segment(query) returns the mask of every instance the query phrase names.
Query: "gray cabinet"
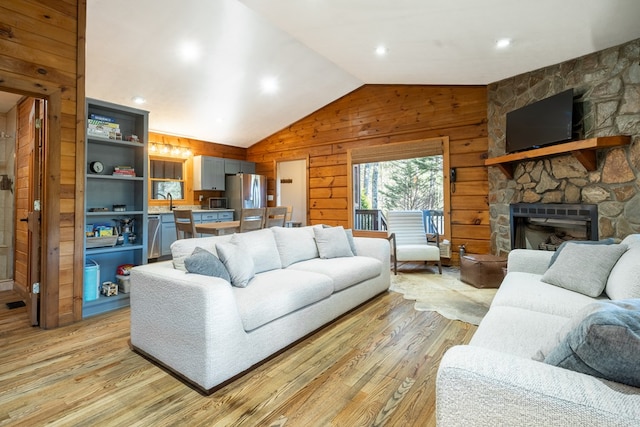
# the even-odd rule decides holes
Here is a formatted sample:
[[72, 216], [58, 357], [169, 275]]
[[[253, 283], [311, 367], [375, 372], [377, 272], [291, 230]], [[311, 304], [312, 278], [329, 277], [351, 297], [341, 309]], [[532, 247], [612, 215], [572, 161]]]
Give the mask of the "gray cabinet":
[[208, 190], [212, 190], [225, 191], [225, 161], [223, 158], [219, 158], [207, 156], [194, 156], [193, 165], [193, 183], [195, 191]]
[[[100, 283], [107, 281], [116, 283], [118, 266], [126, 264], [140, 265], [147, 262], [148, 226], [147, 203], [148, 173], [147, 168], [148, 112], [93, 99], [87, 99], [86, 110], [87, 114], [85, 190], [85, 209], [84, 224], [85, 236], [84, 253], [85, 273], [83, 283], [83, 317], [87, 317], [129, 305], [129, 294], [120, 292], [115, 296], [104, 296], [95, 292]], [[116, 237], [117, 232], [125, 238], [119, 241]], [[109, 233], [113, 236], [95, 236]]]
[[173, 214], [162, 214], [161, 217], [160, 250], [161, 256], [171, 255], [171, 251], [170, 247], [173, 242], [177, 240], [175, 222]]
[[251, 174], [255, 173], [255, 163], [240, 160], [230, 159], [224, 159], [224, 168], [225, 174], [231, 174], [246, 173]]

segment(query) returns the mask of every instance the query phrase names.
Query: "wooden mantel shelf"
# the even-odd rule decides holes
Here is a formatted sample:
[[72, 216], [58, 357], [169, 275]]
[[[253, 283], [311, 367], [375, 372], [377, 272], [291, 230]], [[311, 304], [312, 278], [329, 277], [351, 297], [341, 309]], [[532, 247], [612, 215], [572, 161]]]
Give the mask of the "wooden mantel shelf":
[[513, 179], [513, 164], [523, 161], [565, 154], [571, 154], [584, 166], [587, 171], [595, 171], [597, 167], [596, 149], [626, 145], [630, 143], [630, 136], [621, 136], [612, 136], [592, 138], [583, 140], [569, 142], [531, 150], [499, 156], [485, 160], [485, 166], [497, 166], [509, 179]]

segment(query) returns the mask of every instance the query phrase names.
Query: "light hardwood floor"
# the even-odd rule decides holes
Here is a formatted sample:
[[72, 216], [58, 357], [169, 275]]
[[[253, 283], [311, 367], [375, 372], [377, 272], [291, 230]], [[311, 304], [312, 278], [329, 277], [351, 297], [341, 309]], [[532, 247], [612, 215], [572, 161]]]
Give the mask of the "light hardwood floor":
[[205, 397], [129, 348], [129, 309], [123, 309], [50, 331], [29, 327], [25, 309], [7, 310], [5, 303], [17, 299], [14, 293], [6, 291], [0, 294], [0, 425], [162, 426], [166, 425], [197, 426], [427, 426], [435, 425], [435, 379], [438, 363], [444, 351], [452, 345], [468, 342], [476, 327], [459, 321], [450, 321], [434, 313], [415, 311], [412, 302], [393, 292], [386, 293], [364, 305], [210, 395]]

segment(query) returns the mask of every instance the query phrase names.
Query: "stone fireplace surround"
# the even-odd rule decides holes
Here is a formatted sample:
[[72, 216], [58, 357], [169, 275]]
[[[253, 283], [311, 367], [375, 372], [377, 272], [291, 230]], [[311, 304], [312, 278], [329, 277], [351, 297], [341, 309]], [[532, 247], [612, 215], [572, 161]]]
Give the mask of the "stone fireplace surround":
[[489, 201], [492, 252], [503, 256], [511, 250], [510, 204], [517, 203], [594, 204], [598, 206], [598, 234], [600, 239], [611, 237], [622, 238], [630, 234], [640, 232], [640, 39], [625, 44], [552, 66], [490, 84], [488, 90], [488, 113], [489, 157], [505, 155], [505, 121], [507, 112], [573, 87], [583, 103], [585, 138], [615, 135], [631, 135], [631, 144], [620, 147], [597, 151], [598, 169], [589, 173], [571, 154], [520, 162], [514, 169], [513, 179], [508, 179], [497, 167], [489, 167]]

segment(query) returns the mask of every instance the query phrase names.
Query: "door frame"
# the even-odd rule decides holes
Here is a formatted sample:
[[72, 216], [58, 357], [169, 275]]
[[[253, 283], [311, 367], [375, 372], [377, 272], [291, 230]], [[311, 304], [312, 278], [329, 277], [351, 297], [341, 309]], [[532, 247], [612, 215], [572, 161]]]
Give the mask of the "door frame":
[[275, 198], [274, 202], [276, 205], [280, 195], [278, 192], [279, 185], [278, 184], [278, 163], [290, 162], [295, 161], [305, 161], [305, 183], [304, 187], [305, 189], [306, 211], [304, 217], [304, 224], [309, 225], [310, 204], [309, 171], [309, 155], [302, 157], [285, 158], [274, 160], [274, 167], [273, 171], [274, 175], [275, 189], [274, 187]]

